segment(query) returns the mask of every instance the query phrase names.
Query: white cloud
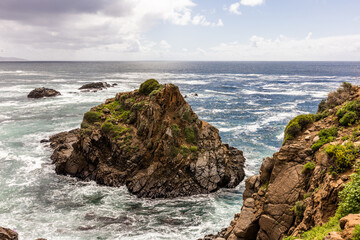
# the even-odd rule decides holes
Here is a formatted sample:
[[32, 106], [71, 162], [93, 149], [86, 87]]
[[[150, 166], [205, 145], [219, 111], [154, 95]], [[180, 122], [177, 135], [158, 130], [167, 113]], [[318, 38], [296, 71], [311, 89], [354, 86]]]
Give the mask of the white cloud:
[[240, 2], [236, 2], [236, 3], [231, 4], [229, 8], [229, 12], [237, 15], [241, 15], [241, 13], [239, 9], [240, 7]]
[[226, 43], [222, 43], [217, 46], [213, 47], [206, 51], [206, 58], [214, 60], [256, 60], [260, 61], [265, 60], [295, 60], [325, 60], [360, 61], [360, 35], [355, 35], [335, 36], [319, 38], [312, 38], [312, 33], [309, 33], [307, 36], [301, 39], [290, 38], [282, 35], [274, 39], [268, 39], [258, 36], [252, 36], [247, 43], [232, 42]]
[[167, 50], [171, 48], [171, 45], [165, 40], [161, 40], [160, 43], [160, 47]]
[[261, 5], [265, 3], [265, 0], [241, 0], [240, 3], [245, 6], [252, 6], [250, 7]]

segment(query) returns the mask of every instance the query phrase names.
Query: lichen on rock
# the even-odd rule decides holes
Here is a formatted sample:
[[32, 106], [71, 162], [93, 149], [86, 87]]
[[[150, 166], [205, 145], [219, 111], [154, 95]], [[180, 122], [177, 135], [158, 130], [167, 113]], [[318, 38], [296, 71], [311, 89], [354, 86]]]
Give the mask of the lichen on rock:
[[54, 152], [51, 158], [56, 166], [56, 173], [61, 174], [67, 174], [85, 180], [94, 180], [98, 183], [110, 186], [117, 186], [126, 185], [130, 192], [140, 197], [159, 198], [184, 196], [214, 192], [223, 187], [236, 187], [244, 177], [244, 158], [241, 151], [222, 143], [217, 129], [208, 123], [199, 119], [181, 94], [178, 87], [172, 84], [160, 85], [156, 80], [152, 79], [142, 84], [139, 90], [123, 93], [118, 93], [115, 98], [109, 99], [103, 104], [92, 108], [89, 112], [85, 113], [80, 129], [56, 135], [50, 138]]

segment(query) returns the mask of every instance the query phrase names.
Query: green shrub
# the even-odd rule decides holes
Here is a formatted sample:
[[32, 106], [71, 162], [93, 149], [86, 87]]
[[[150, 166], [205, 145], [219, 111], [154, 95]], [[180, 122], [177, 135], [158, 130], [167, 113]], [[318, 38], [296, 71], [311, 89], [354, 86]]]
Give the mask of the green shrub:
[[108, 134], [112, 132], [114, 128], [114, 125], [109, 121], [105, 121], [101, 126], [101, 131], [105, 133], [106, 134]]
[[190, 116], [190, 112], [185, 112], [183, 116], [183, 119], [186, 121], [191, 122]]
[[87, 122], [85, 121], [84, 120], [81, 124], [81, 128], [88, 128], [89, 126]]
[[302, 131], [310, 124], [314, 121], [314, 117], [312, 114], [308, 114], [306, 115], [300, 115], [291, 120], [288, 124], [285, 129], [285, 136], [284, 143], [288, 140], [294, 139], [298, 134]]
[[325, 224], [321, 226], [316, 226], [310, 230], [301, 234], [301, 239], [308, 240], [314, 240], [316, 239], [321, 240], [330, 232], [335, 231], [339, 231], [341, 230], [339, 222], [340, 219], [339, 214], [338, 214], [333, 217], [329, 219], [329, 221]]
[[161, 85], [160, 85], [158, 81], [154, 79], [148, 79], [140, 85], [139, 93], [143, 95], [148, 95], [153, 91], [159, 89]]
[[318, 121], [329, 116], [330, 114], [331, 113], [327, 110], [324, 110], [324, 111], [316, 113], [314, 116], [314, 121]]
[[332, 127], [334, 128], [325, 129], [321, 130], [318, 134], [318, 136], [321, 138], [315, 142], [311, 147], [313, 151], [317, 151], [319, 149], [325, 144], [333, 141], [338, 134], [338, 128], [336, 127]]
[[180, 129], [178, 125], [176, 124], [175, 124], [171, 126], [172, 133], [174, 137], [178, 137], [180, 134]]
[[345, 104], [342, 108], [338, 110], [336, 114], [339, 120], [339, 124], [343, 126], [348, 126], [348, 125], [353, 123], [357, 120], [358, 120], [360, 113], [360, 101], [358, 100], [356, 101], [352, 101]]
[[356, 113], [352, 112], [348, 112], [339, 120], [339, 124], [343, 126], [347, 126], [355, 122], [357, 115], [356, 117]]
[[189, 148], [185, 145], [181, 145], [180, 150], [181, 148], [181, 154], [185, 157], [187, 157], [188, 156], [190, 152]]
[[157, 89], [152, 91], [149, 96], [151, 97], [156, 95], [160, 92], [162, 92], [160, 91], [164, 88], [163, 87], [161, 84], [160, 88]]
[[306, 174], [312, 172], [315, 168], [315, 163], [313, 162], [308, 162], [303, 166], [302, 173]]
[[85, 120], [89, 123], [93, 123], [101, 120], [101, 113], [93, 111], [88, 111], [90, 112], [86, 112], [84, 116], [84, 120]]
[[196, 143], [195, 138], [196, 138], [194, 129], [190, 127], [186, 127], [184, 132], [185, 134], [186, 141], [189, 143]]
[[126, 121], [129, 117], [131, 113], [131, 111], [124, 111], [120, 116], [120, 118], [124, 121]]
[[195, 146], [191, 146], [190, 149], [191, 152], [196, 153], [198, 150], [199, 149]]
[[360, 240], [360, 224], [356, 225], [354, 230], [353, 232], [353, 236], [352, 240]]
[[300, 218], [302, 218], [306, 207], [305, 203], [302, 201], [297, 201], [294, 206], [294, 207], [290, 209], [293, 211], [294, 211], [295, 215]]
[[352, 175], [351, 177], [351, 181], [345, 185], [344, 189], [339, 193], [341, 200], [339, 204], [338, 212], [342, 215], [340, 216], [345, 216], [351, 213], [360, 213], [360, 175], [359, 170], [358, 172]]
[[306, 199], [311, 196], [311, 193], [306, 193], [303, 198]]
[[356, 147], [350, 142], [344, 146], [339, 144], [337, 145], [329, 145], [325, 150], [328, 155], [334, 160], [334, 164], [331, 167], [331, 171], [333, 171], [337, 173], [339, 173], [343, 172], [352, 167], [356, 160], [359, 156], [360, 150], [359, 152], [359, 147]]

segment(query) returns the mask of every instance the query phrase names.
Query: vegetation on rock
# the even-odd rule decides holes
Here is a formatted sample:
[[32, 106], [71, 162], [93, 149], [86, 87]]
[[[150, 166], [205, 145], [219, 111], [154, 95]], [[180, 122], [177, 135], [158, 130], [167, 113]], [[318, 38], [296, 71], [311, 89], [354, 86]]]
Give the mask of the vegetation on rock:
[[360, 224], [358, 225], [357, 226], [356, 224], [355, 229], [353, 233], [353, 239], [351, 240], [360, 240]]
[[328, 155], [332, 158], [333, 162], [333, 163], [330, 169], [331, 172], [340, 173], [341, 173], [351, 168], [354, 164], [356, 160], [360, 155], [360, 148], [355, 146], [354, 145], [353, 143], [349, 142], [344, 145], [339, 144], [335, 145], [329, 145], [325, 150]]
[[177, 86], [169, 84], [161, 85], [154, 79], [150, 79], [142, 83], [139, 90], [123, 93], [118, 93], [115, 98], [107, 99], [105, 103], [96, 106], [86, 113], [77, 135], [58, 141], [58, 145], [68, 140], [73, 142], [66, 145], [66, 151], [62, 151], [54, 142], [53, 146], [55, 150], [52, 157], [55, 164], [57, 173], [75, 176], [81, 179], [92, 180], [104, 185], [115, 186], [127, 185], [129, 191], [140, 197], [160, 198], [184, 196], [214, 192], [223, 187], [235, 187], [244, 177], [243, 165], [244, 161], [242, 152], [222, 143], [217, 129], [205, 122], [200, 120], [182, 96]]
[[148, 79], [143, 83], [141, 84], [139, 89], [139, 93], [144, 95], [148, 95], [155, 90], [158, 90], [161, 86], [157, 80], [153, 79]]
[[338, 128], [336, 127], [331, 127], [333, 128], [325, 129], [321, 130], [318, 134], [318, 135], [320, 139], [315, 142], [311, 147], [311, 148], [313, 151], [317, 151], [319, 149], [325, 144], [333, 141], [338, 134]]
[[89, 123], [94, 123], [101, 120], [101, 113], [93, 111], [88, 111], [90, 112], [86, 112], [84, 116], [84, 120], [88, 122]]
[[307, 173], [311, 173], [315, 168], [315, 163], [313, 162], [310, 162], [306, 163], [303, 167], [302, 173], [307, 174]]
[[292, 119], [288, 124], [285, 129], [285, 134], [284, 143], [288, 140], [294, 139], [297, 135], [303, 131], [309, 124], [313, 123], [314, 119], [312, 114], [308, 114], [306, 115], [300, 115]]
[[336, 114], [339, 120], [339, 124], [343, 126], [347, 126], [351, 124], [352, 124], [359, 119], [360, 113], [360, 101], [358, 100], [354, 101], [352, 101], [347, 103], [341, 108], [338, 110]]

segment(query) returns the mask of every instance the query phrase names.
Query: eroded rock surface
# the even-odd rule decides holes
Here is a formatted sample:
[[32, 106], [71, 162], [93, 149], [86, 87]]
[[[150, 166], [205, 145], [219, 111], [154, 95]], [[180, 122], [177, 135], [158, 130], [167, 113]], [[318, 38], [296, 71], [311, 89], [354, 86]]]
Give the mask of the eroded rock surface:
[[[301, 233], [310, 229], [315, 226], [324, 224], [335, 214], [339, 200], [338, 194], [350, 179], [349, 175], [355, 170], [351, 168], [339, 174], [328, 174], [334, 165], [334, 160], [325, 152], [325, 148], [330, 145], [346, 145], [351, 137], [357, 147], [357, 133], [360, 125], [355, 124], [344, 127], [339, 126], [338, 115], [335, 115], [343, 104], [336, 108], [336, 104], [342, 104], [359, 99], [359, 87], [353, 86], [346, 94], [342, 90], [329, 94], [328, 101], [323, 101], [319, 107], [326, 113], [313, 123], [307, 125], [305, 129], [294, 138], [285, 142], [278, 152], [271, 157], [264, 159], [260, 168], [259, 174], [248, 178], [245, 183], [246, 188], [243, 194], [244, 203], [241, 212], [235, 215], [234, 219], [226, 229], [216, 234], [206, 236], [204, 239], [249, 240], [279, 240], [287, 236], [297, 236]], [[332, 232], [325, 239], [350, 239], [351, 232], [359, 219], [358, 214], [353, 214], [340, 220], [340, 225], [344, 230], [340, 233]], [[319, 132], [323, 129], [329, 129], [338, 126], [338, 135], [326, 143], [318, 150], [313, 150], [312, 145], [319, 140]], [[304, 167], [308, 162], [313, 164], [310, 170]], [[336, 102], [335, 106], [330, 107], [332, 102]]]
[[145, 94], [138, 91], [117, 94], [115, 98], [109, 99], [105, 103], [91, 109], [91, 111], [85, 114], [81, 129], [59, 134], [50, 138], [54, 152], [51, 158], [56, 166], [56, 173], [61, 174], [67, 174], [85, 180], [94, 180], [98, 183], [110, 186], [117, 186], [126, 185], [129, 191], [140, 197], [160, 198], [186, 196], [196, 194], [210, 193], [224, 187], [231, 188], [237, 186], [244, 177], [244, 158], [241, 151], [222, 143], [217, 129], [208, 123], [199, 119], [182, 96], [177, 86], [171, 84], [167, 84], [159, 87], [150, 93]]

